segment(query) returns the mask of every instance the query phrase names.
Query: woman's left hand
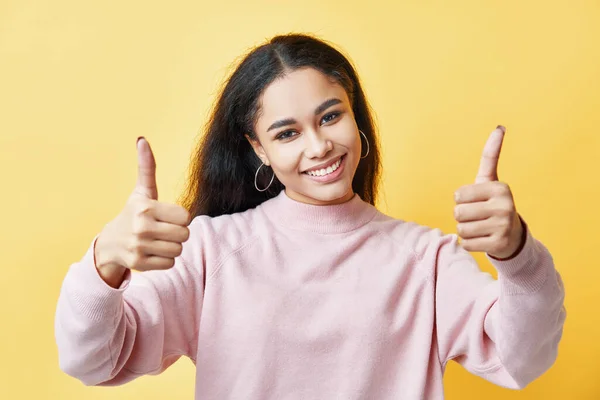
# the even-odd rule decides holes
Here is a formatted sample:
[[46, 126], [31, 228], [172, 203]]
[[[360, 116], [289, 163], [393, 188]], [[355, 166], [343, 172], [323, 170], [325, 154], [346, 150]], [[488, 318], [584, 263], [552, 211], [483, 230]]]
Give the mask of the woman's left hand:
[[505, 132], [505, 127], [499, 126], [491, 134], [484, 148], [475, 184], [463, 186], [455, 192], [455, 203], [454, 216], [458, 223], [457, 232], [461, 240], [461, 244], [467, 251], [484, 252], [496, 259], [504, 259], [512, 257], [521, 247], [524, 228], [517, 212], [510, 187], [505, 183], [498, 180], [498, 162]]

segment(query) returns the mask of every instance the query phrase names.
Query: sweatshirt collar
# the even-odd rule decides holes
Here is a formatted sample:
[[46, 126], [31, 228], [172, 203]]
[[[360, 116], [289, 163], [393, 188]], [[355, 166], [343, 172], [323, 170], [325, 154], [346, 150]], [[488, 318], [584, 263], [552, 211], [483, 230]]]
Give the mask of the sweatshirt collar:
[[355, 193], [351, 199], [344, 203], [333, 205], [313, 205], [300, 202], [292, 199], [283, 190], [280, 194], [260, 205], [270, 220], [277, 224], [292, 229], [327, 234], [343, 233], [353, 231], [364, 225], [375, 217], [377, 211], [375, 207], [361, 199], [359, 195]]

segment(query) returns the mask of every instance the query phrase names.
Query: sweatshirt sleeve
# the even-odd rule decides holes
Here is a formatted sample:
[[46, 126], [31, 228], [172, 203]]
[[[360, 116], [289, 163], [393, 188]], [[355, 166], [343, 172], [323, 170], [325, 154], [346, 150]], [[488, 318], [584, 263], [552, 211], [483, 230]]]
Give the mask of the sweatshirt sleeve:
[[498, 385], [513, 389], [523, 388], [546, 372], [555, 362], [566, 316], [564, 305], [564, 287], [560, 276], [547, 249], [533, 237], [525, 223], [526, 234], [525, 245], [513, 259], [502, 261], [487, 257], [498, 271], [498, 280], [493, 279], [490, 274], [482, 272], [471, 255], [458, 244], [456, 235], [444, 236], [438, 251], [436, 278], [436, 311], [438, 348], [440, 360], [444, 366], [450, 360], [455, 360], [470, 372]]
[[97, 272], [94, 259], [95, 238], [82, 260], [71, 265], [63, 281], [55, 313], [55, 339], [57, 343], [60, 367], [65, 373], [78, 379], [87, 385], [119, 385], [146, 374], [159, 374], [184, 355], [195, 361], [198, 329], [203, 295], [203, 268], [193, 268], [184, 259], [186, 243], [182, 256], [176, 258], [174, 268], [162, 271], [151, 271], [140, 273], [127, 271], [126, 278], [120, 288], [115, 289], [106, 284]]

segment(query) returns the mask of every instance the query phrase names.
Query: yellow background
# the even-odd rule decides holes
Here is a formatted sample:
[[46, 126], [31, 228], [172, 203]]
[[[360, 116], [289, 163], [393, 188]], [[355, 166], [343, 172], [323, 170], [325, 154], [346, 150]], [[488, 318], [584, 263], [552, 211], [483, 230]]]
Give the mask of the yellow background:
[[[385, 177], [380, 208], [393, 216], [453, 231], [453, 190], [474, 180], [483, 143], [499, 122], [508, 128], [500, 164], [500, 178], [512, 186], [518, 208], [537, 237], [549, 247], [566, 284], [568, 317], [558, 360], [551, 370], [521, 393], [496, 387], [452, 364], [446, 374], [447, 399], [600, 399], [600, 311], [599, 264], [600, 226], [600, 6], [597, 2], [501, 1], [422, 1], [384, 2], [311, 0], [285, 3], [281, 1], [102, 1], [0, 1], [0, 172], [1, 181], [0, 266], [0, 399], [192, 399], [194, 387], [193, 365], [184, 358], [160, 376], [145, 377], [119, 388], [89, 388], [59, 371], [53, 329], [54, 312], [60, 284], [69, 265], [81, 257], [95, 234], [119, 212], [134, 185], [136, 173], [135, 138], [145, 134], [156, 152], [160, 200], [175, 201], [183, 186], [189, 154], [218, 88], [233, 61], [252, 46], [277, 33], [296, 31], [313, 33], [339, 44], [357, 65], [381, 129]], [[491, 268], [478, 253], [483, 269]]]

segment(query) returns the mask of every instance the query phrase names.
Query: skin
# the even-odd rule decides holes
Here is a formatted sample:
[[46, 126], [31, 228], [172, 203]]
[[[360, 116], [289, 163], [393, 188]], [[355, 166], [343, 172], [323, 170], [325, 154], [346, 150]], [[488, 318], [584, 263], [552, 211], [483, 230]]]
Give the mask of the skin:
[[484, 147], [478, 172], [474, 184], [462, 186], [455, 193], [455, 203], [454, 216], [457, 222], [457, 232], [462, 241], [462, 245], [466, 250], [476, 252], [485, 252], [492, 257], [498, 259], [508, 259], [517, 255], [523, 243], [525, 229], [517, 212], [513, 195], [508, 184], [499, 180], [498, 173], [498, 166], [500, 154], [506, 130], [503, 126], [498, 126], [490, 135]]
[[[362, 149], [360, 135], [348, 96], [343, 87], [319, 71], [308, 67], [290, 72], [267, 87], [262, 95], [260, 113], [255, 125], [255, 130], [258, 140], [252, 140], [247, 136], [255, 152], [264, 164], [271, 167], [279, 180], [285, 187], [286, 193], [290, 198], [305, 203], [317, 205], [326, 205], [343, 203], [353, 197], [352, 180], [360, 159]], [[310, 178], [305, 172], [322, 164], [334, 160], [344, 155], [344, 166], [340, 177], [333, 182], [323, 183]], [[284, 124], [277, 123], [283, 120], [294, 120]]]

